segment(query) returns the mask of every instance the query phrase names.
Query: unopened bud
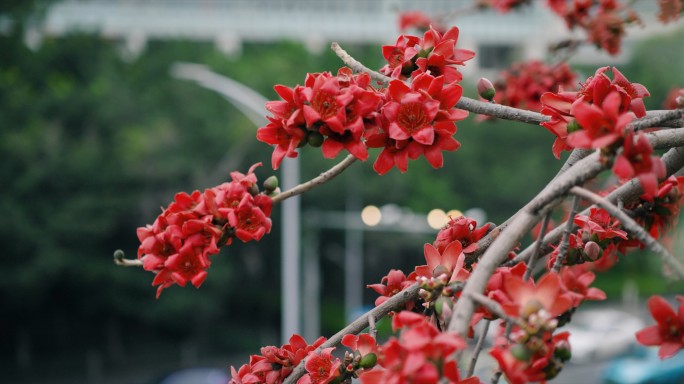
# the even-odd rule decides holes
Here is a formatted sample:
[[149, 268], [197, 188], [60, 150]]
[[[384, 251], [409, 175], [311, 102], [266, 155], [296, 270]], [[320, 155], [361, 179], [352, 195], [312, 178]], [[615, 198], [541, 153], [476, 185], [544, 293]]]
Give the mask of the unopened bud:
[[526, 362], [530, 359], [531, 353], [526, 346], [525, 346], [521, 344], [517, 344], [512, 346], [509, 350], [514, 358], [517, 360]]
[[601, 257], [602, 253], [602, 249], [601, 248], [597, 243], [593, 241], [590, 241], [585, 244], [584, 248], [584, 252], [588, 260], [595, 261], [597, 260]]
[[575, 120], [573, 120], [569, 122], [567, 126], [567, 132], [570, 133], [578, 131], [582, 129], [581, 125]]
[[365, 369], [370, 368], [371, 368], [376, 365], [377, 360], [377, 356], [373, 353], [368, 353], [361, 358], [359, 366]]
[[491, 81], [483, 77], [478, 80], [477, 85], [477, 89], [479, 96], [486, 100], [491, 101], [494, 99], [496, 91]]
[[418, 295], [420, 298], [427, 301], [430, 297], [430, 292], [424, 289], [420, 289]]
[[113, 256], [116, 261], [123, 261], [125, 255], [123, 251], [120, 249], [118, 249], [114, 251]]
[[321, 133], [317, 132], [309, 132], [307, 139], [308, 144], [313, 147], [319, 147], [323, 144], [324, 138], [324, 137]]
[[435, 302], [435, 310], [439, 316], [443, 314], [445, 310], [450, 310], [453, 305], [453, 301], [449, 298], [445, 296], [440, 296]]
[[681, 108], [684, 108], [684, 95], [679, 95], [681, 96], [677, 96], [675, 99], [676, 104]]
[[278, 178], [274, 175], [273, 175], [269, 177], [263, 182], [264, 191], [265, 190], [267, 194], [272, 192], [276, 190], [278, 187]]
[[249, 189], [249, 193], [253, 196], [257, 196], [255, 195], [259, 194], [259, 189], [257, 185], [256, 184], [252, 184]]
[[560, 340], [556, 345], [556, 347], [554, 351], [554, 356], [555, 356], [564, 362], [570, 360], [572, 354], [571, 350], [571, 346], [569, 342], [565, 340]]

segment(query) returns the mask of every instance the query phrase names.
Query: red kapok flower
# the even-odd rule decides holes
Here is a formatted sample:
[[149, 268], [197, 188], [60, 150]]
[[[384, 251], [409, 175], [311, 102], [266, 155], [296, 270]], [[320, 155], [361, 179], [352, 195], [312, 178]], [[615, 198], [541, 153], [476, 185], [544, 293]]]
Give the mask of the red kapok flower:
[[388, 63], [379, 71], [395, 79], [404, 79], [410, 77], [415, 77], [419, 74], [428, 72], [434, 76], [444, 75], [447, 83], [461, 80], [462, 75], [453, 65], [464, 65], [465, 61], [472, 59], [476, 53], [471, 51], [455, 48], [459, 33], [458, 28], [452, 27], [443, 34], [431, 27], [422, 38], [413, 36], [401, 35], [394, 46], [382, 46], [383, 54]]
[[569, 134], [566, 140], [568, 144], [576, 148], [604, 148], [616, 142], [625, 135], [625, 128], [635, 117], [632, 112], [620, 113], [619, 111], [621, 104], [621, 97], [616, 91], [606, 96], [601, 105], [591, 104], [584, 102], [577, 102], [572, 105], [571, 112], [575, 117], [577, 122], [581, 128]]
[[382, 346], [377, 367], [360, 375], [362, 384], [397, 383], [437, 383], [440, 378], [446, 378], [452, 383], [465, 383], [478, 382], [473, 380], [461, 381], [456, 362], [453, 358], [453, 353], [466, 347], [465, 341], [458, 335], [452, 332], [441, 332], [424, 316], [413, 312], [401, 311], [393, 317], [392, 326], [394, 331], [401, 330], [399, 338], [392, 338]]
[[349, 334], [345, 335], [342, 339], [341, 344], [349, 348], [353, 351], [357, 351], [362, 358], [367, 355], [373, 353], [377, 353], [377, 347], [375, 338], [369, 334], [364, 333], [359, 335]]
[[[367, 288], [371, 288], [381, 295], [381, 296], [376, 299], [375, 304], [377, 306], [385, 302], [388, 298], [393, 296], [400, 292], [407, 287], [414, 283], [414, 280], [408, 279], [402, 271], [400, 270], [391, 269], [387, 276], [384, 276], [379, 284], [375, 284], [367, 285]], [[413, 303], [406, 303], [409, 304]]]
[[297, 382], [297, 384], [326, 384], [331, 382], [341, 374], [339, 368], [341, 364], [340, 360], [333, 357], [331, 353], [334, 348], [325, 348], [318, 354], [312, 351], [308, 356], [305, 363], [305, 367], [308, 373], [301, 377]]
[[391, 81], [387, 91], [388, 100], [382, 110], [382, 126], [368, 132], [366, 144], [370, 147], [384, 148], [374, 165], [374, 169], [381, 175], [387, 172], [395, 165], [403, 172], [407, 169], [408, 158], [415, 159], [422, 154], [435, 169], [443, 165], [442, 150], [453, 151], [461, 145], [452, 137], [457, 128], [453, 122], [467, 118], [467, 112], [453, 108], [462, 95], [462, 88], [454, 83], [445, 85], [443, 76], [435, 77], [425, 74], [421, 74], [415, 78], [410, 87], [401, 81], [395, 80]]
[[272, 169], [278, 169], [282, 161], [286, 156], [292, 158], [297, 156], [296, 149], [306, 137], [306, 132], [302, 129], [298, 127], [288, 127], [282, 124], [284, 120], [267, 117], [269, 120], [269, 124], [257, 130], [257, 140], [276, 146], [272, 155]]
[[659, 296], [652, 296], [648, 301], [648, 305], [650, 312], [657, 324], [641, 330], [636, 333], [637, 340], [640, 344], [648, 346], [660, 346], [659, 353], [659, 358], [664, 359], [669, 358], [675, 355], [680, 349], [684, 348], [684, 296], [676, 296], [679, 303], [679, 310], [676, 312], [665, 299]]
[[424, 13], [420, 11], [406, 11], [400, 13], [399, 18], [399, 29], [403, 32], [411, 28], [415, 28], [423, 31], [427, 30], [431, 27], [435, 29], [440, 32], [444, 32], [444, 27], [438, 22]]
[[494, 101], [500, 104], [536, 111], [542, 110], [541, 96], [548, 92], [559, 92], [559, 90], [570, 90], [575, 88], [577, 82], [575, 73], [571, 71], [570, 67], [565, 63], [553, 66], [549, 66], [538, 60], [533, 60], [515, 63], [501, 73], [499, 79], [495, 81], [496, 92]]
[[658, 18], [662, 23], [666, 24], [673, 21], [677, 21], [682, 11], [683, 4], [682, 4], [681, 0], [659, 0], [658, 3], [659, 7]]
[[585, 300], [595, 300], [600, 301], [606, 299], [606, 293], [599, 289], [594, 287], [589, 287], [593, 282], [595, 278], [595, 274], [590, 271], [586, 271], [582, 266], [568, 266], [561, 269], [560, 273], [562, 286], [566, 292], [568, 292], [572, 300], [572, 306], [577, 307]]
[[441, 254], [432, 244], [424, 244], [424, 255], [428, 265], [416, 267], [416, 275], [427, 277], [438, 277], [445, 273], [449, 282], [458, 281], [464, 281], [469, 277], [469, 272], [464, 269], [465, 257], [462, 251], [462, 247], [460, 241], [452, 241]]
[[627, 233], [620, 229], [620, 224], [619, 220], [612, 218], [608, 212], [601, 208], [590, 208], [590, 216], [578, 215], [575, 216], [574, 223], [579, 226], [582, 230], [590, 235], [596, 235], [598, 241], [618, 237], [627, 240]]
[[550, 121], [541, 123], [541, 125], [555, 135], [556, 139], [552, 147], [553, 154], [559, 160], [561, 151], [569, 151], [574, 148], [567, 143], [568, 131], [568, 124], [575, 119], [570, 112], [572, 105], [577, 98], [577, 92], [563, 92], [555, 93], [547, 92], [542, 95], [540, 99], [542, 106], [541, 113], [551, 117]]
[[638, 132], [635, 139], [632, 134], [625, 138], [623, 150], [617, 157], [613, 167], [613, 171], [622, 182], [629, 180], [634, 177], [638, 177], [644, 192], [642, 197], [647, 200], [651, 201], [657, 192], [658, 186], [658, 180], [664, 178], [666, 174], [665, 166], [661, 158], [656, 156], [651, 156], [653, 149], [646, 137], [642, 132]]
[[508, 315], [516, 317], [526, 318], [542, 309], [546, 310], [552, 317], [557, 317], [572, 307], [572, 301], [570, 297], [562, 288], [562, 284], [559, 275], [550, 271], [542, 277], [536, 284], [531, 281], [526, 282], [521, 278], [513, 275], [504, 281], [505, 292], [511, 302], [505, 303], [501, 303], [504, 310]]
[[477, 229], [477, 223], [474, 219], [463, 216], [455, 218], [451, 218], [445, 227], [440, 230], [433, 244], [439, 252], [444, 252], [444, 250], [452, 241], [459, 241], [463, 248], [463, 253], [471, 253], [477, 250], [477, 242], [488, 233], [490, 224], [486, 224]]
[[488, 5], [500, 13], [508, 13], [512, 9], [518, 8], [523, 5], [529, 4], [530, 0], [480, 0], [479, 3], [480, 4]]

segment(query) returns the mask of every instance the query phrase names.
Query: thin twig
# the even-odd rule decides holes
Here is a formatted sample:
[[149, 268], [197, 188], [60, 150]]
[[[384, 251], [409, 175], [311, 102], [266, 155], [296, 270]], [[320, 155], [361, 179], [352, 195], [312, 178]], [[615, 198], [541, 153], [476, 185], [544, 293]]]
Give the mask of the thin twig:
[[[639, 197], [643, 192], [641, 185], [636, 177], [621, 186], [609, 194], [606, 198], [610, 202], [614, 203], [620, 200], [626, 203], [630, 203]], [[684, 167], [684, 147], [670, 149], [662, 158], [663, 162], [666, 167], [666, 177], [668, 177]], [[541, 249], [541, 254], [545, 254], [551, 250], [549, 245], [556, 242], [560, 239], [563, 230], [560, 225], [545, 236]], [[662, 131], [651, 134], [647, 134], [649, 140], [658, 139], [651, 141], [654, 147], [658, 147], [658, 144], [676, 137], [667, 131]], [[514, 259], [505, 264], [510, 266], [529, 259], [532, 253], [532, 247], [528, 247], [517, 255]], [[580, 213], [582, 215], [588, 215], [590, 211], [591, 206]], [[678, 138], [684, 138], [683, 132], [679, 132]]]
[[[579, 205], [580, 198], [578, 196], [574, 196], [572, 204], [568, 218], [560, 245], [559, 244], [558, 254], [551, 271], [558, 273], [560, 269], [568, 251], [569, 242], [570, 236], [573, 231], [575, 226], [574, 221], [575, 216], [577, 212]], [[577, 186], [572, 189], [578, 188]]]
[[482, 332], [479, 337], [476, 345], [474, 349], [472, 354], [470, 363], [467, 370], [465, 377], [469, 377], [473, 375], [477, 362], [480, 353], [483, 347], [491, 322], [491, 320], [485, 320], [484, 325]]
[[375, 318], [373, 315], [369, 314], [368, 317], [368, 321], [369, 327], [368, 325], [369, 330], [369, 334], [375, 339], [377, 336], [377, 330], [376, 325]]
[[[539, 113], [481, 101], [465, 97], [460, 98], [455, 107], [475, 113], [487, 115], [498, 118], [523, 122], [537, 125], [542, 122], [550, 120], [550, 116], [545, 116]], [[350, 55], [337, 43], [333, 42], [330, 47], [342, 61], [353, 70], [357, 72], [365, 72], [369, 74], [372, 79], [384, 84], [388, 84], [393, 79], [378, 72], [371, 70]]]
[[369, 74], [372, 79], [384, 84], [387, 84], [393, 79], [385, 75], [370, 69], [354, 58], [345, 51], [336, 41], [331, 44], [331, 48], [335, 53], [342, 61], [346, 65], [356, 72], [365, 72]]
[[113, 260], [115, 264], [119, 266], [130, 267], [142, 267], [144, 263], [140, 260], [136, 259], [125, 259], [125, 253], [121, 250], [116, 250], [113, 255]]
[[526, 266], [526, 270], [523, 277], [523, 280], [526, 281], [530, 278], [534, 269], [534, 266], [539, 255], [539, 250], [547, 231], [547, 227], [551, 216], [551, 212], [549, 211], [542, 220], [541, 225], [541, 229], [536, 242], [535, 243], [535, 247], [532, 256]]
[[588, 200], [606, 210], [612, 216], [619, 220], [623, 229], [629, 233], [631, 237], [635, 238], [648, 247], [654, 252], [660, 256], [664, 263], [670, 266], [678, 275], [681, 280], [684, 280], [684, 266], [670, 252], [651, 236], [637, 223], [624, 212], [619, 209], [613, 204], [599, 195], [580, 187], [574, 187], [569, 191], [574, 195]]
[[[516, 214], [506, 229], [499, 234], [480, 259], [477, 266], [473, 271], [464, 288], [462, 296], [469, 297], [469, 293], [482, 293], [490, 277], [505, 259], [509, 252], [528, 231], [546, 214], [546, 210], [559, 201], [559, 197], [566, 195], [569, 189], [576, 185], [581, 184], [597, 175], [605, 169], [605, 165], [598, 161], [598, 154], [595, 153], [581, 160], [574, 166], [552, 181], [535, 197]], [[457, 301], [448, 329], [463, 335], [467, 334], [469, 323], [475, 309], [474, 302], [462, 299]]]
[[499, 303], [478, 292], [469, 292], [469, 297], [490, 312], [503, 320], [512, 324], [519, 324], [521, 323], [520, 319], [510, 316], [506, 314]]
[[321, 185], [340, 174], [353, 163], [357, 159], [352, 155], [348, 155], [345, 159], [328, 170], [322, 173], [318, 176], [304, 183], [298, 185], [286, 191], [280, 193], [272, 199], [274, 204], [278, 203], [293, 196], [301, 194], [310, 190], [317, 186]]
[[[388, 300], [364, 314], [334, 335], [315, 350], [318, 354], [322, 349], [337, 346], [345, 335], [350, 334], [358, 334], [364, 329], [369, 326], [369, 319], [371, 316], [376, 320], [382, 318], [391, 311], [399, 309], [406, 303], [417, 298], [420, 286], [418, 282], [414, 284], [388, 299]], [[285, 379], [284, 384], [293, 384], [306, 373], [305, 365], [306, 359], [303, 359], [290, 375]]]

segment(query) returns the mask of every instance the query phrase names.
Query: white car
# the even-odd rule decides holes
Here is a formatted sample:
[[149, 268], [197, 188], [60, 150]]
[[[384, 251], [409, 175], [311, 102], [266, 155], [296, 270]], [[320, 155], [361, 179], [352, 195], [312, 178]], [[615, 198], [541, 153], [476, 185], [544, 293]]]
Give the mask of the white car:
[[572, 363], [581, 363], [605, 359], [629, 352], [636, 344], [635, 333], [646, 326], [645, 322], [639, 317], [617, 309], [590, 309], [584, 310], [580, 309], [573, 315], [570, 323], [558, 330], [561, 331], [570, 331], [569, 341], [572, 349]]

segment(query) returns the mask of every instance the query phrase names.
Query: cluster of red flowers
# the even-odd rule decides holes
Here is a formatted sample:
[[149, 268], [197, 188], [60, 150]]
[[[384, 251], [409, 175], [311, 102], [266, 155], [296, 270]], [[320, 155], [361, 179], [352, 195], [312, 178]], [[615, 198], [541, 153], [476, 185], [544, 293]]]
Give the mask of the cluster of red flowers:
[[660, 239], [668, 229], [675, 225], [684, 199], [684, 176], [671, 176], [661, 183], [652, 201], [641, 199], [624, 207], [634, 213], [636, 221], [646, 229], [653, 238]]
[[625, 26], [630, 23], [640, 22], [637, 14], [628, 6], [617, 0], [601, 0], [597, 2], [582, 0], [546, 0], [551, 10], [563, 18], [570, 29], [577, 27], [584, 29], [588, 35], [588, 41], [605, 50], [612, 55], [619, 53], [622, 39], [625, 34]]
[[[600, 208], [590, 208], [590, 216], [576, 215], [574, 219], [574, 224], [579, 227], [575, 232], [569, 235], [567, 252], [562, 264], [573, 266], [587, 263], [583, 268], [590, 269], [607, 270], [617, 262], [617, 251], [625, 249], [628, 239], [627, 233], [620, 229], [620, 224], [618, 220], [614, 219], [604, 210]], [[550, 269], [556, 261], [559, 251], [558, 246], [547, 260]]]
[[[424, 156], [434, 168], [443, 166], [442, 150], [455, 151], [460, 145], [453, 137], [457, 129], [454, 123], [467, 117], [467, 112], [454, 108], [463, 93], [457, 82], [461, 80], [461, 74], [453, 65], [462, 65], [474, 56], [472, 52], [455, 48], [459, 30], [453, 27], [443, 35], [431, 27], [422, 38], [402, 35], [395, 46], [383, 46], [383, 52], [389, 63], [381, 70], [394, 78], [385, 90], [377, 90], [370, 86], [370, 77], [364, 73], [354, 75], [348, 67], [340, 69], [336, 77], [328, 73], [308, 74], [304, 85], [291, 88], [279, 85], [274, 88], [283, 100], [269, 102], [266, 107], [273, 114], [268, 125], [257, 129], [257, 139], [275, 146], [272, 158], [272, 166], [276, 170], [285, 156], [295, 157], [297, 148], [304, 145], [321, 146], [324, 157], [334, 159], [343, 149], [364, 162], [368, 157], [367, 148], [383, 148], [374, 165], [374, 169], [382, 175], [395, 166], [404, 173], [408, 167], [408, 160]], [[403, 83], [406, 76], [414, 78], [410, 85]]]
[[658, 0], [659, 9], [658, 18], [661, 22], [665, 24], [679, 20], [680, 15], [683, 11], [684, 5], [681, 0]]
[[[510, 338], [501, 338], [491, 353], [511, 383], [546, 380], [555, 376], [569, 358], [568, 333], [554, 334], [556, 328], [567, 320], [572, 312], [585, 300], [605, 300], [605, 292], [591, 286], [595, 278], [594, 273], [580, 266], [563, 266], [558, 273], [549, 271], [536, 282], [523, 277], [527, 268], [524, 262], [511, 267], [499, 267], [487, 282], [484, 295], [498, 304], [507, 316], [518, 319]], [[451, 309], [460, 296], [460, 290], [463, 284], [477, 267], [477, 263], [466, 264], [466, 256], [477, 249], [477, 242], [487, 234], [489, 225], [478, 228], [475, 220], [465, 217], [454, 218], [440, 231], [434, 244], [425, 244], [424, 253], [427, 265], [418, 266], [406, 277], [402, 271], [393, 270], [378, 284], [368, 285], [381, 295], [375, 303], [378, 305], [415, 282], [421, 284], [417, 301], [408, 304], [400, 314], [405, 317], [426, 319], [425, 314], [436, 313], [434, 320], [444, 327], [452, 314]], [[617, 227], [617, 223], [597, 210], [589, 217], [579, 219], [577, 223], [598, 242], [624, 234]], [[499, 316], [486, 306], [478, 306], [471, 322], [471, 328], [482, 319], [496, 320]], [[373, 377], [382, 375], [368, 372]]]
[[413, 28], [424, 32], [432, 28], [443, 34], [447, 30], [438, 21], [422, 12], [416, 10], [414, 11], [409, 11], [401, 12], [399, 16], [399, 30], [403, 32]]
[[406, 311], [401, 311], [392, 318], [392, 327], [395, 332], [400, 331], [399, 338], [391, 338], [383, 345], [379, 347], [377, 368], [363, 372], [359, 377], [363, 384], [400, 383], [437, 383], [442, 378], [446, 378], [450, 383], [461, 384], [470, 384], [481, 383], [477, 377], [462, 379], [459, 371], [457, 362], [453, 357], [456, 351], [465, 349], [466, 345], [465, 341], [455, 333], [447, 332], [441, 332], [423, 315]]
[[545, 92], [556, 92], [575, 88], [577, 80], [575, 74], [566, 63], [549, 66], [537, 59], [525, 62], [515, 63], [508, 69], [502, 72], [499, 79], [494, 82], [495, 93], [494, 100], [499, 104], [536, 111], [540, 111], [542, 107], [540, 99]]
[[[418, 266], [407, 276], [400, 270], [391, 269], [387, 276], [383, 277], [379, 284], [372, 284], [367, 286], [382, 295], [376, 299], [375, 306], [379, 305], [402, 290], [416, 282], [418, 277], [432, 278], [447, 274], [447, 282], [462, 281], [465, 273], [465, 255], [477, 251], [477, 242], [489, 232], [490, 225], [486, 224], [478, 229], [476, 220], [463, 216], [455, 218], [451, 218], [448, 224], [440, 230], [433, 245], [426, 244], [424, 250], [427, 265]], [[408, 302], [405, 309], [410, 310], [414, 307], [414, 303]]]
[[577, 92], [544, 93], [541, 98], [543, 106], [541, 113], [550, 116], [551, 120], [541, 124], [558, 137], [553, 146], [554, 155], [558, 158], [561, 151], [576, 148], [600, 148], [604, 161], [611, 161], [616, 154], [618, 148], [623, 147], [615, 158], [613, 170], [622, 182], [636, 177], [640, 180], [646, 200], [652, 198], [657, 190], [658, 179], [665, 177], [665, 168], [661, 158], [652, 155], [653, 149], [641, 131], [637, 133], [627, 127], [636, 118], [645, 116], [645, 109], [642, 98], [650, 95], [645, 87], [640, 84], [630, 82], [616, 68], [612, 68], [613, 76], [612, 80], [605, 74], [609, 67], [604, 67], [597, 70], [594, 76], [589, 78]]
[[304, 338], [296, 334], [290, 337], [289, 343], [279, 348], [274, 346], [268, 346], [261, 349], [261, 355], [251, 355], [249, 364], [244, 364], [237, 371], [231, 366], [231, 379], [229, 384], [271, 384], [282, 383], [285, 378], [290, 375], [295, 367], [305, 358], [325, 342], [325, 338], [321, 337], [312, 344], [307, 344]]
[[[590, 208], [590, 215], [576, 215], [573, 222], [578, 228], [575, 233], [570, 234], [567, 252], [562, 265], [581, 267], [580, 270], [593, 270], [604, 271], [611, 268], [618, 260], [618, 252], [624, 254], [631, 248], [643, 248], [643, 244], [636, 239], [629, 238], [626, 232], [621, 229], [620, 222], [610, 216], [608, 212], [600, 208]], [[654, 196], [648, 199], [640, 198], [623, 208], [655, 239], [660, 239], [676, 222], [682, 204], [684, 200], [684, 177], [671, 176], [660, 184]], [[560, 249], [556, 247], [547, 260], [549, 268], [554, 264]]]
[[521, 6], [529, 4], [532, 1], [528, 0], [478, 0], [477, 5], [483, 7], [490, 7], [494, 9], [500, 13], [506, 13]]
[[647, 346], [660, 346], [659, 352], [659, 356], [662, 360], [673, 356], [684, 347], [684, 296], [677, 296], [676, 298], [679, 303], [679, 307], [676, 312], [668, 303], [665, 299], [659, 296], [652, 296], [648, 301], [648, 306], [652, 316], [656, 320], [657, 324], [646, 328], [636, 333], [637, 342]]
[[138, 250], [138, 258], [143, 262], [143, 269], [157, 273], [151, 285], [158, 286], [157, 298], [164, 289], [174, 284], [185, 286], [189, 281], [196, 287], [200, 286], [206, 278], [210, 263], [209, 256], [218, 253], [220, 246], [230, 244], [234, 236], [245, 242], [260, 239], [271, 230], [270, 216], [272, 205], [271, 198], [258, 191], [256, 175], [252, 172], [261, 162], [252, 166], [246, 175], [239, 172], [231, 172], [232, 181], [206, 190], [202, 193], [195, 191], [191, 194], [179, 193], [175, 196], [175, 201], [162, 211], [153, 224], [138, 228], [137, 234], [141, 244]]

